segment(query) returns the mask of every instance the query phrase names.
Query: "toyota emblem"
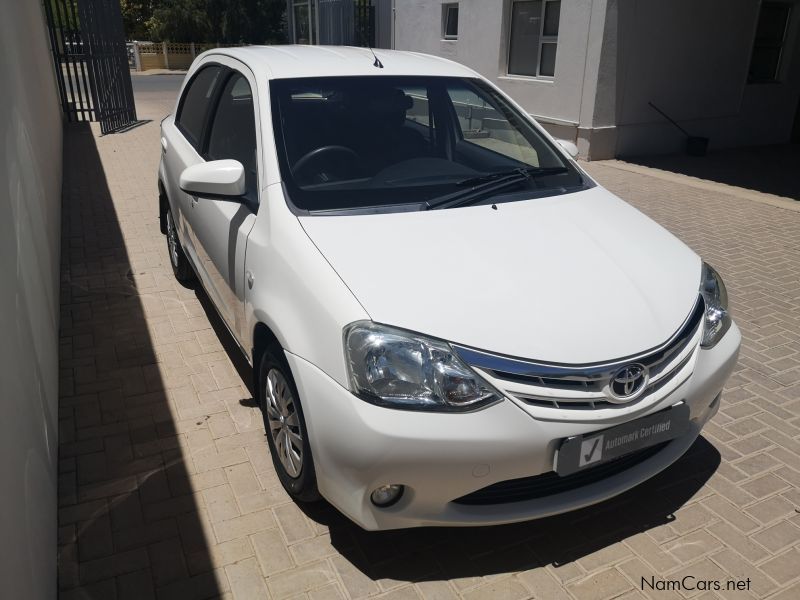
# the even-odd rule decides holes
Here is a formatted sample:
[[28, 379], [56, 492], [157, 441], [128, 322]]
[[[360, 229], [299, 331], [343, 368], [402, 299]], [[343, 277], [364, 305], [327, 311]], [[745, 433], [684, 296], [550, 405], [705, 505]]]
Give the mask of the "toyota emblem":
[[638, 363], [634, 363], [625, 366], [617, 370], [612, 376], [608, 386], [609, 400], [616, 403], [623, 403], [632, 401], [639, 397], [646, 389], [649, 378], [649, 370], [643, 365]]

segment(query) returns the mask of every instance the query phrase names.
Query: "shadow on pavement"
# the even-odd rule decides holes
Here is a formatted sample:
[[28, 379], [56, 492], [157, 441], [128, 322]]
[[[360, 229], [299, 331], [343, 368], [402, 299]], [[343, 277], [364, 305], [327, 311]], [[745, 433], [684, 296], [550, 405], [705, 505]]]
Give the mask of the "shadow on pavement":
[[164, 369], [165, 348], [156, 344], [156, 336], [177, 338], [170, 325], [169, 316], [183, 310], [180, 301], [167, 302], [153, 274], [144, 273], [146, 260], [132, 260], [127, 247], [142, 249], [148, 237], [128, 229], [128, 247], [120, 223], [138, 198], [112, 197], [91, 127], [85, 123], [65, 127], [62, 216], [59, 437], [59, 587], [62, 597], [89, 599], [124, 597], [141, 599], [159, 597], [214, 597], [222, 592], [215, 576], [196, 496], [190, 483], [187, 459], [182, 452]]
[[798, 165], [800, 165], [800, 144], [775, 145], [715, 151], [703, 157], [698, 157], [683, 155], [668, 155], [627, 158], [621, 159], [627, 162], [757, 191], [800, 200], [800, 177], [798, 177]]
[[202, 286], [197, 280], [191, 284], [191, 289], [202, 306], [211, 326], [242, 381], [250, 394], [250, 398], [240, 400], [241, 406], [256, 407], [253, 373], [253, 369], [242, 352]]
[[116, 134], [125, 133], [134, 129], [152, 122], [152, 119], [139, 119], [129, 124], [114, 130], [108, 133], [102, 135], [109, 135]]
[[373, 580], [386, 579], [409, 581], [468, 578], [530, 569], [551, 564], [557, 568], [645, 531], [675, 521], [674, 513], [698, 492], [720, 464], [720, 454], [701, 436], [684, 456], [665, 471], [632, 490], [600, 504], [567, 514], [523, 523], [477, 528], [426, 528], [379, 532], [365, 532], [326, 503], [300, 506], [310, 518], [329, 527], [332, 545], [359, 570]]

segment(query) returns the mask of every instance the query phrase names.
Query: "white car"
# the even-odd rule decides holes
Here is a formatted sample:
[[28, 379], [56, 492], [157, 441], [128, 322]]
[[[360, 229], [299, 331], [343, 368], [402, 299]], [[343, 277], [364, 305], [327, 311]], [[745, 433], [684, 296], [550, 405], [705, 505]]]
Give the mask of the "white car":
[[175, 275], [182, 283], [197, 277], [251, 365], [275, 469], [286, 490], [301, 502], [323, 497], [364, 529], [509, 523], [569, 511], [613, 497], [658, 473], [683, 455], [719, 407], [721, 391], [736, 362], [741, 336], [728, 313], [726, 289], [718, 274], [672, 234], [597, 184], [573, 161], [574, 145], [555, 141], [511, 99], [473, 70], [440, 58], [404, 52], [335, 47], [289, 46], [210, 50], [195, 59], [173, 113], [162, 122], [159, 179], [161, 221]]

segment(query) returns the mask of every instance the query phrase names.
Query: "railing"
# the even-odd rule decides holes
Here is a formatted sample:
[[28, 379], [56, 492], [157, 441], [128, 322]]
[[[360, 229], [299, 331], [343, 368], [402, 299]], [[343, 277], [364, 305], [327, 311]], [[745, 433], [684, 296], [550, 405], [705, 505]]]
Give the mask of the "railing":
[[353, 45], [364, 47], [375, 47], [375, 8], [372, 4], [372, 0], [356, 0], [354, 6], [355, 13], [354, 22], [354, 38]]
[[220, 47], [235, 47], [241, 44], [194, 43], [152, 42], [135, 42], [128, 42], [129, 66], [137, 71], [143, 71], [157, 69], [164, 69], [187, 70], [196, 56], [209, 49]]
[[129, 69], [125, 63], [130, 64], [130, 56], [126, 57], [123, 24], [119, 3], [106, 0], [47, 0], [43, 4], [48, 27], [48, 33], [62, 109], [69, 121], [99, 121], [103, 134], [118, 131], [136, 122], [136, 115]]

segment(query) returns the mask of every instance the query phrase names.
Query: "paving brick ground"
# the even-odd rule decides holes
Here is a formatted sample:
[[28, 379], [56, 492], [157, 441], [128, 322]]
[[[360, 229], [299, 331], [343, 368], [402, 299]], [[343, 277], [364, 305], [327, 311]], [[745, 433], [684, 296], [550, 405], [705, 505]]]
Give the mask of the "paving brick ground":
[[[101, 137], [96, 128], [69, 126], [65, 140], [62, 278], [59, 504], [59, 584], [62, 598], [236, 598], [311, 599], [368, 597], [444, 599], [517, 598], [567, 599], [646, 598], [800, 598], [800, 216], [799, 212], [748, 200], [728, 190], [623, 170], [617, 163], [593, 163], [589, 168], [607, 187], [666, 226], [716, 266], [728, 283], [734, 315], [745, 336], [739, 367], [727, 387], [721, 411], [687, 455], [665, 473], [617, 499], [577, 513], [525, 524], [477, 529], [416, 530], [370, 534], [360, 530], [328, 507], [300, 508], [281, 489], [269, 461], [260, 415], [242, 378], [245, 374], [201, 292], [180, 287], [172, 278], [163, 237], [158, 231], [155, 176], [158, 157], [158, 120], [121, 134]], [[701, 579], [750, 581], [749, 591], [660, 591], [642, 587], [642, 578], [658, 582], [687, 576]]]

